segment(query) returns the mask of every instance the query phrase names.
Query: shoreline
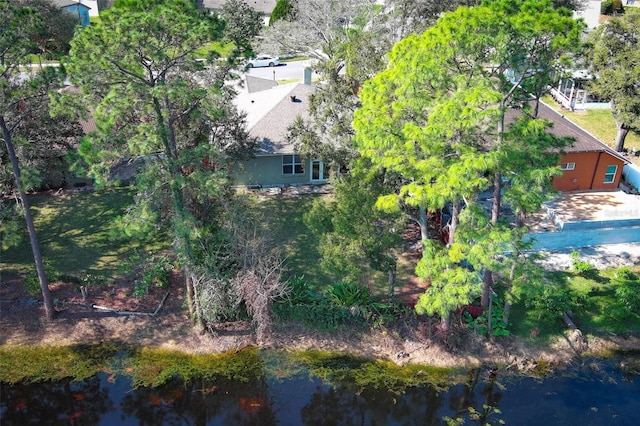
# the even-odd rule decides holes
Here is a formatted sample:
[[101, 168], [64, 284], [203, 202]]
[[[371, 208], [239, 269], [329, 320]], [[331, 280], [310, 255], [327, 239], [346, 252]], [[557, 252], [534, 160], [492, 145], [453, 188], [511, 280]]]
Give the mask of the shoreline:
[[2, 320], [3, 332], [0, 338], [0, 348], [8, 348], [21, 346], [42, 347], [58, 347], [112, 343], [137, 347], [174, 351], [190, 355], [226, 353], [252, 347], [268, 349], [299, 351], [318, 350], [377, 360], [385, 360], [401, 366], [418, 364], [441, 368], [468, 368], [486, 365], [527, 374], [533, 373], [539, 368], [546, 370], [561, 369], [584, 357], [607, 358], [618, 352], [640, 353], [640, 335], [583, 336], [579, 331], [569, 330], [549, 344], [529, 343], [517, 337], [500, 337], [492, 341], [464, 329], [457, 329], [445, 339], [438, 336], [426, 337], [420, 324], [412, 330], [403, 326], [382, 330], [339, 330], [335, 332], [321, 332], [294, 323], [280, 324], [275, 327], [270, 342], [258, 346], [250, 323], [242, 322], [224, 324], [212, 334], [197, 331], [183, 314], [178, 319], [172, 314], [155, 318], [104, 316], [83, 319], [78, 321], [58, 320], [52, 323], [41, 321], [10, 325]]

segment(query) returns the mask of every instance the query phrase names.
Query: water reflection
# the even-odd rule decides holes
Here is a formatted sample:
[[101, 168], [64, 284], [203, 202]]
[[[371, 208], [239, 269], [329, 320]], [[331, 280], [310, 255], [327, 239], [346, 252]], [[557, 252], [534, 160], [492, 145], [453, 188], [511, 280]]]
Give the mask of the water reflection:
[[112, 407], [109, 397], [109, 389], [102, 384], [100, 377], [96, 376], [81, 382], [61, 381], [53, 383], [44, 383], [9, 386], [0, 383], [0, 424], [5, 425], [89, 424], [99, 424], [100, 420]]
[[570, 425], [635, 425], [640, 404], [640, 388], [637, 374], [621, 373], [611, 361], [595, 369], [585, 366], [576, 367], [571, 373], [541, 379], [507, 376], [485, 368], [474, 369], [467, 372], [464, 383], [453, 384], [447, 391], [426, 386], [408, 388], [404, 393], [398, 394], [382, 387], [361, 387], [352, 383], [335, 381], [328, 384], [302, 370], [290, 377], [274, 376], [272, 366], [264, 367], [265, 374], [244, 381], [200, 379], [187, 382], [172, 380], [159, 387], [140, 387], [133, 390], [130, 377], [101, 374], [80, 382], [64, 381], [14, 385], [0, 384], [0, 422], [3, 426], [16, 425], [282, 425], [444, 425], [446, 418], [463, 419], [466, 424], [493, 424]]

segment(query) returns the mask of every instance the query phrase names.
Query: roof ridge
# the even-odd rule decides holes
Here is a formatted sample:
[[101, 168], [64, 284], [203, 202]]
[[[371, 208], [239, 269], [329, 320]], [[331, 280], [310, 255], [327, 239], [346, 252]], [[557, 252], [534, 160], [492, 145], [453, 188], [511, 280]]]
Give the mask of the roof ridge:
[[587, 130], [568, 117], [558, 111], [549, 104], [541, 99], [539, 99], [539, 102], [546, 107], [550, 112], [559, 116], [560, 118], [565, 120], [577, 129], [579, 130], [593, 139], [593, 141], [600, 145], [604, 151], [612, 155], [627, 163], [631, 162], [623, 156], [605, 143], [592, 133]]

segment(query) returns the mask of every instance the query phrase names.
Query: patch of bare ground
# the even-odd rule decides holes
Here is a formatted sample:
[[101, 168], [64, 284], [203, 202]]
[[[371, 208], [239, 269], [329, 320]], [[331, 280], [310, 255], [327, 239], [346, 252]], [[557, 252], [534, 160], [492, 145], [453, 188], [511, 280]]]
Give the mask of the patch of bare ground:
[[[152, 288], [144, 298], [136, 298], [131, 293], [132, 284], [121, 281], [90, 289], [86, 301], [74, 284], [60, 282], [51, 284], [58, 312], [56, 320], [51, 322], [45, 320], [42, 303], [25, 292], [23, 283], [18, 276], [5, 275], [0, 286], [0, 345], [70, 345], [113, 341], [140, 346], [177, 350], [189, 353], [219, 353], [256, 345], [252, 324], [245, 322], [218, 324], [212, 333], [199, 331], [192, 326], [186, 313], [182, 282], [178, 276], [173, 277], [168, 288]], [[502, 337], [492, 341], [480, 337], [466, 329], [456, 319], [452, 332], [446, 335], [440, 332], [437, 322], [424, 317], [410, 316], [391, 324], [366, 330], [347, 329], [329, 333], [320, 331], [295, 323], [277, 324], [266, 347], [299, 350], [313, 349], [342, 352], [364, 357], [389, 360], [398, 364], [425, 364], [443, 367], [467, 367], [482, 364], [499, 365], [519, 370], [533, 370], [539, 361], [559, 366], [570, 361], [585, 350], [600, 352], [617, 348], [632, 350], [640, 348], [640, 339], [621, 336], [611, 336], [605, 339], [567, 337], [547, 346], [535, 346], [511, 337]], [[132, 315], [131, 313], [153, 314], [157, 310], [155, 315]]]

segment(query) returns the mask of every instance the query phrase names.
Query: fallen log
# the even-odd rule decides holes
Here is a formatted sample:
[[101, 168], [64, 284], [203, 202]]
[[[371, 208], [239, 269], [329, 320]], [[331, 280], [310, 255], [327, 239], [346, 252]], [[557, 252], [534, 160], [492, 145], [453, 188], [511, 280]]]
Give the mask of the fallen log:
[[117, 315], [128, 316], [154, 316], [153, 313], [144, 312], [128, 311], [122, 311], [112, 308], [94, 304], [92, 304], [91, 307], [93, 309], [113, 313]]
[[167, 291], [167, 292], [164, 296], [156, 310], [154, 311], [153, 316], [157, 315], [161, 308], [163, 307], [164, 303], [169, 295], [169, 291]]
[[151, 312], [124, 311], [109, 307], [95, 304], [91, 304], [78, 302], [67, 302], [63, 301], [62, 304], [67, 305], [73, 305], [82, 306], [87, 308], [101, 311], [105, 312], [109, 312], [117, 315], [126, 316], [156, 316], [160, 311], [169, 295], [170, 291], [167, 291], [155, 311], [151, 313]]

